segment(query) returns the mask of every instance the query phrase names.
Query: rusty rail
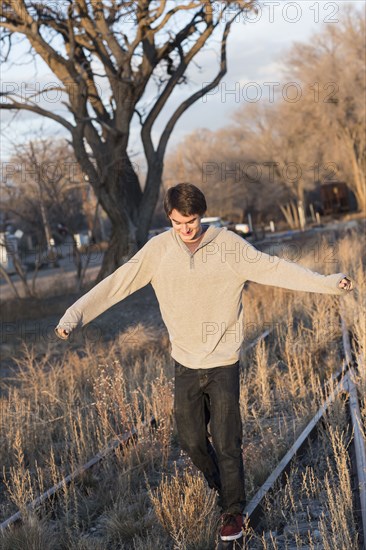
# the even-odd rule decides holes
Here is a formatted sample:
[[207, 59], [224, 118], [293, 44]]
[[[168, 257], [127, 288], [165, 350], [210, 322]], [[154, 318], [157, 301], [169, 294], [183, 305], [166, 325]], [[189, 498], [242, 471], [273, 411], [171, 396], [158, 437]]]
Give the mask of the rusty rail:
[[353, 432], [353, 436], [356, 459], [359, 496], [360, 500], [363, 541], [363, 546], [366, 550], [366, 460], [365, 437], [359, 405], [359, 399], [356, 382], [355, 384], [357, 364], [353, 359], [352, 349], [346, 323], [341, 315], [342, 338], [344, 357], [342, 368], [326, 383], [325, 388], [332, 388], [337, 380], [337, 385], [291, 447], [248, 504], [244, 511], [253, 529], [257, 526], [263, 513], [263, 500], [274, 488], [276, 483], [282, 481], [285, 473], [289, 470], [292, 461], [299, 453], [307, 441], [316, 431], [319, 423], [330, 406], [341, 392], [346, 392], [349, 397], [349, 406]]
[[[59, 490], [64, 488], [84, 472], [97, 464], [119, 447], [127, 445], [132, 440], [136, 439], [137, 435], [136, 430], [132, 430], [114, 439], [107, 447], [106, 447], [101, 451], [97, 453], [94, 457], [84, 464], [77, 468], [58, 483], [43, 493], [27, 505], [27, 510], [31, 511], [36, 509], [52, 496], [58, 492]], [[3, 530], [22, 519], [22, 513], [19, 511], [0, 524], [0, 529]]]

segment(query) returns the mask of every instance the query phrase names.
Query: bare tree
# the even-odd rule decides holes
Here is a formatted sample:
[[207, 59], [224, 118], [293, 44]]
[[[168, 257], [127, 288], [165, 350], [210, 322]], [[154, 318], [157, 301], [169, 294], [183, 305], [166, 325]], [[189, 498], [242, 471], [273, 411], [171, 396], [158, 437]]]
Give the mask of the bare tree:
[[13, 155], [3, 168], [3, 175], [1, 186], [4, 208], [21, 227], [25, 231], [34, 236], [40, 247], [48, 247], [53, 234], [58, 223], [63, 224], [71, 234], [78, 231], [82, 222], [81, 211], [88, 210], [84, 212], [86, 219], [90, 214], [88, 205], [84, 205], [83, 196], [87, 183], [73, 154], [72, 147], [63, 140], [54, 140], [43, 138], [39, 138], [26, 143], [13, 146]]
[[[226, 72], [226, 43], [232, 23], [242, 11], [253, 7], [253, 0], [243, 1], [188, 0], [171, 3], [167, 0], [134, 0], [72, 0], [55, 5], [45, 1], [15, 0], [2, 0], [0, 25], [4, 28], [2, 40], [5, 59], [11, 58], [14, 36], [25, 37], [33, 51], [45, 61], [59, 82], [54, 88], [63, 94], [68, 115], [64, 116], [38, 104], [35, 97], [22, 101], [16, 94], [8, 92], [0, 108], [15, 110], [26, 110], [55, 121], [68, 130], [77, 160], [88, 177], [99, 201], [111, 220], [112, 230], [109, 249], [105, 254], [100, 278], [115, 269], [136, 247], [144, 244], [159, 193], [167, 144], [176, 123], [180, 117], [190, 106], [218, 84]], [[171, 115], [155, 145], [152, 138], [153, 126], [177, 86], [186, 81], [187, 68], [198, 53], [222, 25], [219, 71], [213, 80], [183, 101]], [[146, 182], [141, 186], [127, 150], [132, 117], [137, 114], [141, 124], [141, 135], [147, 166]], [[143, 105], [145, 89], [153, 82], [157, 83], [159, 95], [150, 108]], [[110, 94], [107, 102], [101, 92], [100, 81]]]
[[[39, 268], [45, 263], [51, 262], [56, 268], [58, 257], [55, 238], [59, 228], [71, 238], [72, 247], [69, 251], [73, 256], [77, 270], [77, 290], [81, 288], [87, 265], [88, 255], [83, 260], [73, 234], [81, 229], [83, 211], [89, 227], [95, 228], [97, 203], [94, 196], [85, 201], [86, 191], [91, 191], [73, 154], [72, 147], [63, 140], [51, 140], [42, 137], [24, 144], [13, 144], [13, 156], [4, 164], [0, 190], [3, 201], [2, 208], [14, 226], [23, 230], [27, 237], [31, 237], [32, 249], [27, 249], [27, 265], [22, 261], [22, 254], [16, 253], [8, 246], [8, 254], [12, 257], [15, 269], [20, 278], [25, 294], [29, 296], [36, 296], [35, 283]], [[34, 267], [31, 284], [29, 283], [25, 265]], [[2, 268], [2, 275], [15, 291], [15, 287]], [[3, 243], [7, 245], [6, 235]]]

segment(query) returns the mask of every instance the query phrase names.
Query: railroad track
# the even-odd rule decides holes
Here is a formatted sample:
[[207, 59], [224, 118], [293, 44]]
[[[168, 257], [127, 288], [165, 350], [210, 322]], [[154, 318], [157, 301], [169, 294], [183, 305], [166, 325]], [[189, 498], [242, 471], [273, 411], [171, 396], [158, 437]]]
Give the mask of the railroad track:
[[[265, 514], [265, 501], [272, 496], [279, 484], [285, 485], [286, 477], [296, 459], [300, 457], [310, 440], [316, 441], [322, 421], [337, 397], [341, 395], [347, 396], [348, 412], [352, 435], [352, 445], [350, 445], [351, 460], [353, 467], [353, 482], [355, 494], [356, 525], [359, 532], [359, 548], [366, 548], [365, 542], [366, 526], [366, 460], [365, 445], [359, 405], [359, 398], [355, 381], [355, 372], [357, 368], [357, 360], [352, 353], [350, 341], [345, 324], [342, 319], [342, 326], [344, 361], [341, 368], [328, 383], [328, 395], [322, 405], [295, 442], [246, 507], [245, 513], [249, 527], [255, 531], [261, 523]], [[73, 481], [77, 480], [83, 473], [110, 457], [117, 448], [122, 448], [133, 442], [139, 441], [137, 431], [133, 429], [111, 440], [109, 445], [99, 452], [86, 463], [76, 469], [58, 483], [43, 493], [28, 505], [28, 509], [33, 511], [44, 505], [49, 498], [55, 495]], [[0, 530], [5, 530], [13, 524], [22, 521], [22, 515], [20, 510], [0, 524]], [[244, 547], [235, 542], [221, 543], [217, 544], [219, 550], [233, 550]], [[246, 347], [247, 351], [255, 346], [259, 340], [264, 339], [270, 334], [271, 330], [267, 330]], [[249, 550], [259, 548], [250, 544], [246, 546]]]
[[[321, 426], [327, 413], [337, 397], [341, 395], [346, 398], [349, 427], [349, 456], [352, 467], [352, 485], [354, 496], [353, 506], [355, 513], [354, 522], [357, 530], [352, 550], [356, 548], [366, 549], [366, 457], [364, 429], [360, 411], [358, 389], [355, 382], [357, 369], [363, 359], [354, 357], [347, 328], [343, 318], [341, 318], [344, 361], [342, 367], [326, 385], [330, 390], [327, 397], [314, 416], [291, 447], [254, 496], [246, 507], [244, 512], [247, 526], [254, 531], [260, 526], [265, 514], [265, 506], [266, 500], [271, 498], [278, 489], [286, 484], [290, 470], [296, 460], [304, 453], [306, 458], [306, 447], [312, 439], [312, 447], [316, 446]], [[275, 534], [275, 545], [270, 546], [271, 538], [271, 532], [268, 538], [268, 548], [272, 547], [278, 549], [284, 548], [294, 550], [299, 547], [295, 536], [308, 535], [312, 530], [315, 540], [319, 532], [317, 528], [320, 510], [318, 503], [306, 502], [302, 509], [306, 508], [305, 520], [301, 524], [287, 525], [280, 530], [286, 535]], [[235, 550], [241, 548], [252, 550], [263, 547], [245, 540], [241, 542], [218, 542], [218, 550]], [[315, 546], [300, 545], [304, 548], [318, 548]], [[324, 548], [320, 544], [319, 549]], [[291, 535], [293, 539], [291, 546]]]
[[[131, 430], [113, 439], [102, 451], [101, 451], [84, 464], [77, 468], [68, 475], [64, 477], [61, 481], [44, 492], [38, 497], [28, 504], [28, 510], [33, 511], [37, 509], [49, 499], [60, 491], [64, 489], [73, 481], [80, 477], [81, 475], [95, 466], [112, 454], [116, 449], [124, 447], [138, 438], [136, 430]], [[18, 522], [22, 521], [22, 513], [18, 511], [0, 524], [0, 529], [3, 530]]]
[[[112, 455], [117, 449], [121, 449], [138, 440], [138, 431], [134, 428], [119, 435], [115, 438], [103, 449], [84, 464], [80, 466], [66, 476], [58, 483], [48, 489], [27, 505], [28, 511], [34, 511], [47, 502], [51, 497], [55, 495], [66, 487], [72, 482], [76, 480], [87, 471], [90, 470]], [[3, 531], [12, 525], [22, 521], [22, 514], [19, 510], [0, 524], [0, 531]], [[273, 330], [267, 329], [252, 341], [244, 350], [247, 351], [255, 346], [261, 340], [265, 339]], [[156, 421], [153, 417], [150, 421], [150, 428], [154, 429], [156, 426]]]

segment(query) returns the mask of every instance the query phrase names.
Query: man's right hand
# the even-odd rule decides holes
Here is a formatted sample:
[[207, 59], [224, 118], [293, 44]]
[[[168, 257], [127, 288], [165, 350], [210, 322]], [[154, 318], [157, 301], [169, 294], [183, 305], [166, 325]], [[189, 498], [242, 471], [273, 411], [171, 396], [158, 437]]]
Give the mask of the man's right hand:
[[60, 327], [55, 327], [55, 332], [57, 336], [61, 339], [65, 339], [64, 340], [68, 339], [69, 335], [70, 335], [70, 331], [67, 330]]

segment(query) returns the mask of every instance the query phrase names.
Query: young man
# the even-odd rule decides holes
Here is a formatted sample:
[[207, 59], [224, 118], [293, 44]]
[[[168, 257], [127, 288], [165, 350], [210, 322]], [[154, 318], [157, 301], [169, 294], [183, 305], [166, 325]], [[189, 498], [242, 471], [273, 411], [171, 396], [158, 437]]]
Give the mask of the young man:
[[[241, 299], [244, 284], [247, 280], [288, 289], [339, 295], [352, 288], [352, 282], [344, 274], [320, 275], [293, 263], [260, 252], [243, 239], [225, 228], [209, 227], [201, 224], [201, 218], [207, 210], [204, 194], [196, 187], [186, 182], [168, 189], [164, 202], [165, 211], [172, 224], [172, 229], [151, 239], [133, 258], [96, 286], [67, 310], [55, 330], [61, 338], [67, 338], [72, 330], [85, 325], [113, 305], [149, 283], [153, 285], [160, 307], [162, 316], [169, 333], [172, 357], [175, 361], [175, 417], [181, 445], [204, 475], [210, 487], [218, 491], [222, 514], [220, 535], [223, 542], [242, 538], [242, 514], [245, 506], [244, 475], [242, 452], [242, 428], [239, 406], [239, 352], [242, 339], [243, 312]], [[207, 428], [209, 421], [213, 445], [209, 441]]]

